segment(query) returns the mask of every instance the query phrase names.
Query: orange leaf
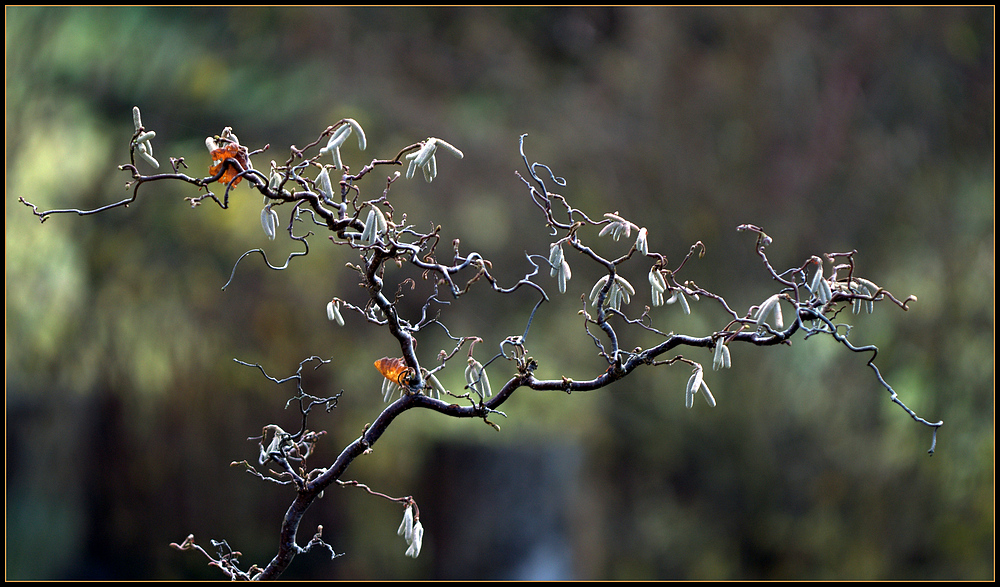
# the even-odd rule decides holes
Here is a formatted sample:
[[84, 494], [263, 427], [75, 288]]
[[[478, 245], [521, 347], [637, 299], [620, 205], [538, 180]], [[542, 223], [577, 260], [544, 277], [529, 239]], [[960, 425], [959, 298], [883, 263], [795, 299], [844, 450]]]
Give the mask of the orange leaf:
[[[225, 146], [211, 151], [212, 162], [209, 171], [213, 176], [219, 172], [227, 160], [232, 159], [244, 170], [249, 169], [249, 160], [245, 149], [241, 149], [239, 145], [235, 144], [229, 144]], [[220, 179], [221, 182], [228, 184], [231, 182], [234, 188], [242, 179], [242, 177], [236, 178], [240, 171], [235, 165], [229, 165]]]
[[412, 370], [407, 366], [402, 358], [391, 358], [385, 357], [374, 362], [376, 369], [388, 380], [401, 386], [404, 386], [406, 380], [409, 379]]

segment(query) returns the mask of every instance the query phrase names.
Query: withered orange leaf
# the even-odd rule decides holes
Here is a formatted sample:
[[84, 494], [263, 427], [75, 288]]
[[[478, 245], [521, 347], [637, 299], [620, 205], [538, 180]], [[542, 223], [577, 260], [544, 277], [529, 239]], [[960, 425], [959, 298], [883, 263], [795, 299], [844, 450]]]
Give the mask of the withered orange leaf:
[[[211, 151], [212, 162], [209, 171], [213, 176], [218, 173], [227, 160], [234, 159], [244, 171], [249, 168], [249, 160], [245, 149], [241, 149], [239, 145], [235, 144], [229, 144], [225, 146]], [[236, 166], [230, 165], [220, 179], [220, 181], [227, 184], [231, 182], [234, 188], [243, 178], [237, 176], [240, 172]]]
[[403, 386], [408, 378], [412, 370], [407, 366], [402, 358], [390, 358], [386, 357], [375, 361], [374, 365], [379, 372], [388, 380], [398, 385]]

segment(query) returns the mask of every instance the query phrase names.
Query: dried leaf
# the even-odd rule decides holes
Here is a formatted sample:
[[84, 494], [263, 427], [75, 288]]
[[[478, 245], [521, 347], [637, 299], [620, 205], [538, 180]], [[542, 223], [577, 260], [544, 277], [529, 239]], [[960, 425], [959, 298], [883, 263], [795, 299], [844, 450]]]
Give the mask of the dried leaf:
[[[232, 159], [244, 170], [250, 168], [248, 156], [246, 150], [241, 148], [239, 144], [229, 144], [211, 151], [212, 163], [208, 172], [214, 176], [220, 171], [227, 160]], [[220, 179], [221, 183], [229, 184], [231, 181], [234, 188], [243, 178], [237, 176], [240, 172], [236, 166], [230, 164]]]
[[412, 370], [407, 366], [402, 358], [391, 358], [385, 357], [374, 362], [374, 366], [386, 379], [402, 387], [406, 386], [406, 382], [412, 377]]

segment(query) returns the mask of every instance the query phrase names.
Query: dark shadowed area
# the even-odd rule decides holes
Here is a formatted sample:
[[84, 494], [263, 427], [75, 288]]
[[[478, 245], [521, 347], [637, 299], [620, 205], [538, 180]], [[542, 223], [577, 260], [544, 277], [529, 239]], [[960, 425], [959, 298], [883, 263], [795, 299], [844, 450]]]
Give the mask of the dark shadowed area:
[[[800, 266], [812, 255], [855, 250], [859, 273], [901, 297], [918, 296], [906, 312], [887, 303], [847, 320], [855, 344], [878, 344], [880, 372], [920, 416], [946, 422], [929, 459], [930, 433], [893, 404], [861, 356], [819, 336], [770, 349], [734, 344], [731, 369], [706, 374], [719, 406], [684, 409], [685, 366], [648, 367], [601, 391], [571, 394], [518, 391], [503, 407], [500, 429], [423, 410], [407, 411], [345, 475], [391, 496], [414, 496], [427, 535], [419, 559], [404, 557], [400, 507], [354, 488], [330, 488], [304, 518], [300, 544], [321, 526], [338, 559], [317, 550], [295, 558], [284, 579], [640, 579], [985, 580], [994, 576], [994, 102], [994, 9], [495, 8], [7, 8], [6, 12], [5, 259], [6, 579], [223, 579], [200, 554], [169, 548], [191, 533], [204, 546], [221, 539], [240, 552], [243, 568], [270, 561], [293, 489], [255, 478], [230, 462], [257, 459], [256, 437], [268, 423], [297, 430], [293, 383], [277, 386], [234, 357], [286, 378], [310, 355], [333, 361], [307, 373], [303, 385], [316, 396], [344, 392], [335, 410], [313, 414], [309, 426], [326, 432], [310, 465], [329, 463], [384, 407], [374, 359], [399, 355], [394, 338], [353, 315], [343, 329], [325, 318], [332, 295], [363, 305], [352, 252], [318, 235], [286, 271], [271, 271], [254, 255], [233, 266], [244, 251], [260, 247], [279, 263], [300, 245], [286, 238], [269, 241], [260, 227], [261, 196], [240, 185], [226, 211], [209, 202], [193, 209], [183, 198], [199, 195], [195, 187], [172, 182], [145, 184], [136, 203], [93, 216], [55, 215], [41, 225], [19, 196], [43, 208], [92, 208], [125, 198], [133, 106], [139, 106], [160, 160], [184, 156], [191, 175], [206, 175], [210, 160], [203, 140], [229, 126], [250, 149], [271, 145], [254, 163], [261, 170], [346, 116], [361, 122], [369, 142], [363, 155], [350, 139], [344, 161], [357, 166], [434, 135], [465, 151], [462, 161], [442, 154], [434, 183], [403, 179], [392, 188], [392, 203], [416, 227], [442, 226], [442, 249], [454, 239], [492, 260], [495, 274], [508, 286], [529, 271], [525, 253], [547, 256], [551, 235], [516, 171], [525, 172], [517, 146], [568, 182], [558, 191], [593, 218], [616, 211], [648, 228], [650, 245], [677, 263], [700, 240], [707, 254], [688, 263], [686, 276], [744, 311], [776, 291], [740, 224], [756, 223], [774, 239], [767, 256], [778, 270]], [[606, 368], [577, 311], [601, 271], [576, 254], [566, 295], [545, 275], [538, 280], [554, 299], [533, 319], [529, 350], [544, 378], [592, 379]], [[483, 337], [487, 356], [507, 336], [522, 333], [537, 296], [523, 290], [504, 297], [483, 287], [443, 308], [441, 319], [455, 335]], [[661, 331], [706, 336], [726, 326], [728, 315], [703, 298], [685, 316], [677, 305], [654, 308], [653, 323]], [[649, 304], [645, 263], [623, 269], [638, 291], [630, 312]], [[429, 331], [416, 350], [427, 364], [452, 342]], [[400, 310], [418, 314], [427, 292], [405, 297]], [[502, 360], [490, 368], [494, 388], [511, 375]], [[461, 388], [461, 368], [443, 371], [445, 385]], [[638, 329], [629, 331], [628, 348], [652, 344]], [[609, 255], [616, 244], [593, 233], [589, 240]], [[373, 198], [385, 181], [371, 176], [362, 189]], [[705, 349], [681, 349], [707, 366], [712, 357]]]

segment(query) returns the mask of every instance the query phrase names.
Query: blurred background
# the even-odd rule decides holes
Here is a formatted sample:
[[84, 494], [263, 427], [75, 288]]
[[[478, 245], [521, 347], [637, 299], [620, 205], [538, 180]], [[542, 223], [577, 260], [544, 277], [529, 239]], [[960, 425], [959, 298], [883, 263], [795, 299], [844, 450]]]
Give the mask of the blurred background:
[[[315, 552], [295, 558], [285, 579], [992, 579], [994, 572], [994, 8], [873, 9], [581, 8], [461, 9], [346, 8], [266, 9], [7, 7], [6, 12], [5, 246], [6, 570], [7, 579], [220, 579], [201, 555], [167, 547], [193, 533], [200, 544], [225, 539], [248, 565], [270, 561], [292, 492], [228, 465], [257, 455], [255, 437], [267, 423], [298, 430], [296, 410], [283, 408], [295, 385], [278, 386], [233, 359], [259, 363], [276, 378], [291, 375], [306, 356], [334, 359], [305, 376], [306, 391], [322, 396], [345, 390], [335, 411], [313, 415], [309, 427], [327, 431], [312, 466], [328, 464], [382, 408], [375, 358], [399, 355], [392, 339], [348, 314], [346, 330], [326, 321], [324, 306], [334, 295], [363, 304], [356, 276], [343, 266], [357, 257], [318, 234], [288, 271], [269, 271], [256, 256], [241, 263], [228, 290], [221, 291], [240, 253], [261, 246], [279, 263], [298, 243], [266, 240], [259, 221], [261, 198], [241, 185], [227, 209], [183, 202], [195, 189], [162, 181], [144, 186], [135, 205], [94, 216], [56, 215], [41, 225], [19, 196], [43, 208], [91, 208], [124, 198], [132, 106], [139, 106], [161, 164], [183, 155], [193, 176], [208, 173], [204, 139], [230, 125], [246, 146], [271, 148], [253, 160], [259, 170], [343, 117], [355, 117], [368, 133], [366, 153], [348, 140], [344, 162], [356, 166], [433, 135], [464, 150], [464, 160], [441, 155], [438, 179], [397, 182], [390, 200], [417, 227], [443, 225], [442, 239], [485, 254], [507, 286], [529, 270], [524, 253], [547, 254], [550, 237], [520, 180], [519, 134], [529, 159], [546, 163], [569, 184], [557, 190], [594, 218], [613, 210], [649, 228], [650, 246], [677, 263], [697, 239], [708, 248], [683, 274], [743, 311], [775, 292], [739, 223], [756, 223], [774, 238], [768, 257], [780, 271], [819, 253], [857, 250], [858, 272], [902, 298], [917, 295], [908, 312], [887, 304], [849, 320], [854, 344], [877, 344], [880, 371], [908, 405], [929, 420], [944, 420], [934, 458], [927, 457], [931, 434], [891, 403], [861, 356], [818, 337], [776, 349], [734, 345], [732, 370], [707, 373], [719, 407], [683, 408], [684, 366], [645, 369], [602, 391], [570, 395], [521, 391], [505, 404], [500, 430], [413, 410], [394, 422], [373, 452], [352, 464], [346, 475], [389, 495], [415, 497], [427, 535], [419, 559], [404, 558], [400, 507], [355, 489], [333, 489], [308, 512], [298, 537], [303, 544], [319, 524], [340, 558]], [[589, 379], [605, 369], [576, 312], [600, 272], [573, 254], [569, 292], [561, 297], [547, 274], [539, 280], [556, 298], [536, 315], [528, 341], [542, 377]], [[482, 336], [477, 358], [491, 357], [504, 337], [521, 333], [536, 297], [526, 290], [504, 297], [482, 289], [440, 310], [452, 334]], [[704, 299], [685, 317], [676, 305], [655, 309], [653, 325], [701, 337], [725, 326], [727, 315]], [[645, 263], [623, 269], [639, 290], [629, 312], [649, 303]], [[453, 343], [428, 330], [417, 349], [425, 364]], [[620, 328], [624, 348], [654, 345], [656, 338]], [[583, 237], [608, 256], [628, 248], [594, 233]], [[508, 362], [490, 367], [494, 389], [514, 370]], [[413, 316], [428, 293], [417, 289], [401, 306]], [[360, 186], [373, 199], [385, 186], [376, 173]], [[441, 377], [453, 389], [463, 384], [459, 367]], [[707, 366], [708, 351], [684, 352]]]

